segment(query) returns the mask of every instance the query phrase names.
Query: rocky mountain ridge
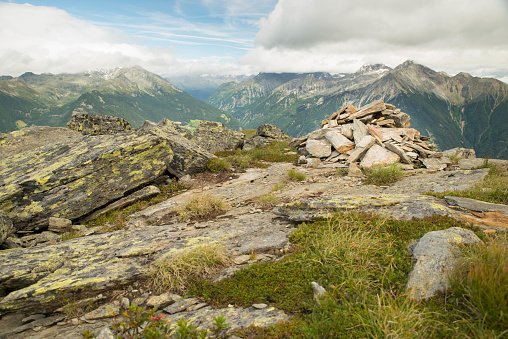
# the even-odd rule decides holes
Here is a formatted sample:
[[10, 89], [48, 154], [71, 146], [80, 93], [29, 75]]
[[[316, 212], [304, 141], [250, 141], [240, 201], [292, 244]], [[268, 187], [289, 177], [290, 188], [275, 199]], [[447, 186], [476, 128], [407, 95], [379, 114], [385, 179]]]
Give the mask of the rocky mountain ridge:
[[158, 121], [167, 118], [187, 124], [196, 119], [219, 121], [234, 129], [239, 129], [240, 125], [233, 117], [199, 100], [184, 92], [162, 78], [137, 66], [129, 68], [120, 68], [106, 72], [89, 72], [77, 74], [44, 74], [38, 75], [28, 72], [17, 78], [6, 78], [0, 81], [0, 132], [6, 132], [32, 125], [64, 126], [73, 114], [82, 113], [113, 115], [124, 118], [136, 127], [140, 125], [146, 120]]
[[495, 79], [481, 79], [462, 73], [452, 76], [437, 72], [411, 61], [407, 61], [393, 69], [380, 65], [368, 66], [355, 73], [339, 76], [341, 77], [291, 74], [264, 74], [239, 84], [227, 84], [218, 89], [207, 101], [211, 104], [232, 114], [247, 128], [256, 126], [262, 123], [271, 123], [281, 128], [294, 137], [305, 135], [318, 127], [317, 123], [342, 107], [352, 104], [358, 107], [375, 100], [381, 99], [395, 105], [411, 115], [413, 127], [432, 139], [442, 150], [457, 147], [474, 148], [480, 156], [489, 156], [495, 158], [508, 158], [507, 134], [508, 108], [508, 85]]

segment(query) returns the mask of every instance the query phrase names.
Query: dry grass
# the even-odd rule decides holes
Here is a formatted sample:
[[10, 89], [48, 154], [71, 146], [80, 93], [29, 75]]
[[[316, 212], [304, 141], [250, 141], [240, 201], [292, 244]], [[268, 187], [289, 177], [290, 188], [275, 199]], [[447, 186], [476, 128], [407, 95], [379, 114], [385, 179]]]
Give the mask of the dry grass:
[[207, 194], [193, 196], [184, 206], [183, 206], [177, 210], [179, 220], [208, 220], [213, 218], [223, 213], [229, 209], [230, 205], [222, 198]]
[[182, 251], [167, 258], [153, 263], [151, 268], [150, 287], [156, 293], [161, 293], [171, 291], [178, 293], [185, 293], [188, 285], [191, 279], [209, 279], [225, 267], [231, 264], [231, 259], [222, 245], [217, 243], [208, 243], [210, 244], [199, 245], [187, 250]]

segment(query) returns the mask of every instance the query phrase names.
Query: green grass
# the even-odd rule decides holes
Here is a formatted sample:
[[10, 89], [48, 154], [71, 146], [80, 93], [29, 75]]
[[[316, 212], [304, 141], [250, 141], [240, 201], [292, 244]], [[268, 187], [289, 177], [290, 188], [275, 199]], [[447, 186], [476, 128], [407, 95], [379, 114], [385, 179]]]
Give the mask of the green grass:
[[306, 179], [306, 178], [305, 174], [302, 173], [293, 169], [292, 168], [289, 172], [288, 170], [288, 176], [290, 180], [295, 181], [302, 181]]
[[110, 211], [105, 214], [85, 223], [89, 227], [98, 226], [102, 226], [104, 232], [119, 230], [124, 228], [124, 224], [127, 220], [129, 215], [137, 212], [148, 207], [169, 199], [169, 198], [178, 194], [187, 189], [185, 185], [174, 180], [170, 185], [164, 185], [160, 187], [161, 193], [158, 195], [147, 200], [142, 200], [138, 201], [132, 205], [122, 209]]
[[[406, 246], [430, 231], [458, 227], [471, 228], [485, 240], [484, 235], [475, 228], [463, 222], [440, 216], [409, 221], [401, 221], [355, 213], [337, 214], [333, 219], [300, 225], [291, 236], [291, 242], [295, 244], [292, 251], [283, 258], [275, 262], [256, 264], [240, 271], [230, 278], [214, 283], [201, 279], [193, 279], [188, 289], [191, 295], [200, 296], [213, 305], [223, 307], [229, 304], [247, 307], [255, 303], [266, 303], [293, 314], [293, 321], [267, 329], [253, 327], [243, 330], [244, 337], [283, 338], [365, 338], [474, 337], [482, 325], [465, 317], [471, 312], [466, 302], [450, 295], [440, 295], [429, 302], [416, 303], [406, 297], [404, 289], [412, 265]], [[318, 304], [313, 299], [310, 281], [315, 281], [327, 289], [327, 296]], [[499, 335], [501, 331], [495, 330], [494, 334]]]
[[[232, 168], [243, 170], [249, 167], [258, 167], [265, 168], [268, 166], [265, 162], [296, 162], [298, 159], [298, 155], [294, 154], [287, 154], [289, 142], [275, 142], [264, 147], [256, 148], [252, 150], [243, 150], [237, 149], [237, 150], [217, 152], [215, 155], [223, 160], [210, 160], [207, 166], [208, 170], [215, 171], [222, 170], [226, 171]], [[221, 161], [227, 164], [228, 162], [231, 166], [230, 167], [218, 165]]]
[[451, 281], [452, 289], [456, 297], [463, 299], [471, 311], [475, 320], [484, 322], [486, 328], [490, 330], [498, 330], [508, 333], [508, 237], [505, 233], [499, 235], [495, 238], [487, 245], [481, 244], [472, 246], [464, 247], [462, 251], [464, 256], [458, 268], [452, 276]]
[[403, 178], [404, 174], [402, 168], [396, 163], [386, 166], [385, 165], [373, 166], [372, 168], [368, 168], [364, 169], [364, 173], [365, 173], [367, 177], [363, 182], [367, 184], [382, 185], [389, 185], [394, 183], [398, 181]]
[[508, 205], [508, 175], [500, 168], [494, 164], [486, 162], [484, 165], [478, 168], [491, 168], [488, 174], [482, 182], [467, 190], [463, 191], [447, 191], [443, 193], [426, 192], [425, 194], [443, 198], [448, 195], [469, 198], [487, 202]]

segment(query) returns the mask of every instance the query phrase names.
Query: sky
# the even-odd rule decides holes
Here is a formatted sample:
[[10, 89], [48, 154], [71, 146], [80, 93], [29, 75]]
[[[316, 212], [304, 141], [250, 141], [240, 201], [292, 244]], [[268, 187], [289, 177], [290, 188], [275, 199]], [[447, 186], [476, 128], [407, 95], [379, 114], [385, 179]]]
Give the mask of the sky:
[[260, 72], [310, 72], [323, 71], [333, 73], [354, 72], [365, 64], [380, 63], [394, 67], [408, 59], [451, 75], [463, 72], [482, 77], [494, 77], [508, 83], [508, 0], [253, 0], [85, 0], [0, 1], [0, 74], [16, 76], [28, 71], [36, 73], [73, 73], [82, 71], [139, 65], [162, 76], [209, 74], [215, 75], [256, 74]]

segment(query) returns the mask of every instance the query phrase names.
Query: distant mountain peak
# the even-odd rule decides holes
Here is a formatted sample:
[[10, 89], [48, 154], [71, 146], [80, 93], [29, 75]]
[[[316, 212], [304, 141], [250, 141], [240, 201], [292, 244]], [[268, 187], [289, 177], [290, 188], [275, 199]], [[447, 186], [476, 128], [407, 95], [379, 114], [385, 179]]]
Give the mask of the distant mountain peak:
[[383, 64], [366, 64], [361, 67], [355, 74], [369, 75], [370, 74], [381, 74], [386, 72], [390, 72], [391, 68]]

